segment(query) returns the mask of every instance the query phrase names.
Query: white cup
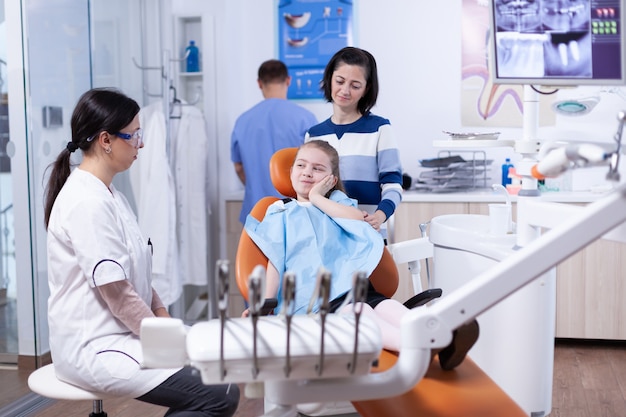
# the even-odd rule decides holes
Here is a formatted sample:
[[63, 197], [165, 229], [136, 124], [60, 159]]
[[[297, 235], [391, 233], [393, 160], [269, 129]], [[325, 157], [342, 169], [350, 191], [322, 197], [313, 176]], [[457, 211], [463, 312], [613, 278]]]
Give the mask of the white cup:
[[511, 211], [509, 206], [505, 204], [489, 204], [489, 232], [491, 235], [498, 236], [505, 235], [509, 232], [510, 228]]

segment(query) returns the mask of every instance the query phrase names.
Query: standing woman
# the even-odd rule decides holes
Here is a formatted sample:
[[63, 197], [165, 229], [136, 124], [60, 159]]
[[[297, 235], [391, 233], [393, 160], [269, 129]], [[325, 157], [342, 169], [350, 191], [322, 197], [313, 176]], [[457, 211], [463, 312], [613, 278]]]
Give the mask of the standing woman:
[[[82, 94], [71, 118], [72, 139], [53, 164], [46, 190], [45, 211], [49, 288], [48, 314], [52, 360], [59, 379], [90, 390], [131, 397], [170, 408], [167, 416], [230, 417], [235, 413], [239, 399], [239, 389], [234, 385], [205, 386], [190, 368], [160, 370], [141, 368], [140, 323], [146, 317], [169, 317], [168, 312], [151, 285], [151, 244], [142, 236], [134, 214], [125, 198], [112, 184], [113, 177], [131, 166], [143, 145], [138, 103], [113, 89], [94, 89]], [[79, 166], [71, 171], [70, 156], [79, 148], [84, 156]]]
[[314, 139], [327, 141], [337, 149], [340, 157], [340, 172], [348, 196], [357, 200], [360, 208], [364, 211], [365, 220], [386, 238], [386, 220], [394, 213], [402, 198], [402, 171], [398, 150], [389, 120], [370, 113], [376, 102], [379, 88], [376, 61], [369, 52], [355, 47], [345, 47], [336, 53], [326, 66], [321, 84], [325, 99], [333, 104], [333, 113], [330, 118], [319, 124], [310, 128], [305, 137], [305, 142]]

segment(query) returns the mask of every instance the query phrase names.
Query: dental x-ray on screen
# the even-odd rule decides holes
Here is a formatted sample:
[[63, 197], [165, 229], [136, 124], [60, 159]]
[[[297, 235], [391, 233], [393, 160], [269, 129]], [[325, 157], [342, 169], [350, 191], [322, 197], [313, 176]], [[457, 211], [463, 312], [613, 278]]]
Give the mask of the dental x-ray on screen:
[[615, 85], [626, 84], [626, 69], [624, 49], [626, 40], [622, 25], [625, 20], [624, 11], [619, 0], [492, 0], [490, 6], [492, 75], [494, 83], [556, 85]]

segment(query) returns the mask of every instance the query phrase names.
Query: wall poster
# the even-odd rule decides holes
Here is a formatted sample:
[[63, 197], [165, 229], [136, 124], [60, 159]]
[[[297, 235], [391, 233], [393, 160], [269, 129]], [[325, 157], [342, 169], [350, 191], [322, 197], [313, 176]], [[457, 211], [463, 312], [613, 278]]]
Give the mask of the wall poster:
[[288, 99], [319, 99], [324, 97], [318, 85], [323, 77], [324, 68], [334, 53], [346, 46], [353, 45], [353, 0], [278, 0], [277, 10], [279, 59], [287, 65], [292, 80], [288, 93]]
[[[491, 82], [490, 71], [488, 61], [490, 52], [488, 47], [489, 31], [489, 12], [487, 0], [462, 0], [462, 89], [461, 93], [462, 111], [462, 126], [484, 126], [521, 127], [523, 114], [523, 87], [519, 85], [498, 85]], [[539, 125], [553, 125], [555, 121], [555, 115], [550, 109], [551, 98], [539, 97], [540, 107]]]

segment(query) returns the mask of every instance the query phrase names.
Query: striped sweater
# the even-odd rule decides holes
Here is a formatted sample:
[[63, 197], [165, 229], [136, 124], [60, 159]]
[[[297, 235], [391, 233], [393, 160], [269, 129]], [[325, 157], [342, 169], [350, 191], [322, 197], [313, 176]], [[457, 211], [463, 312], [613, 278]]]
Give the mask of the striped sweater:
[[384, 212], [388, 220], [402, 200], [402, 170], [397, 146], [389, 120], [369, 113], [351, 124], [341, 125], [336, 125], [329, 118], [323, 122], [310, 128], [305, 137], [305, 142], [315, 139], [327, 141], [337, 149], [340, 159], [340, 174], [348, 196], [357, 200], [361, 209], [371, 213], [378, 209]]

